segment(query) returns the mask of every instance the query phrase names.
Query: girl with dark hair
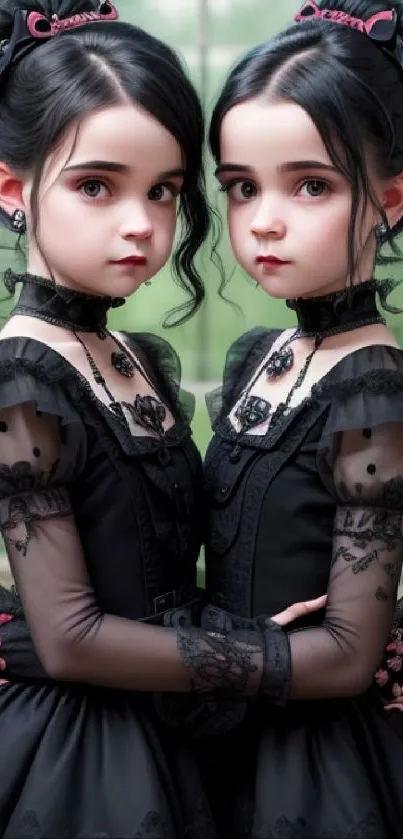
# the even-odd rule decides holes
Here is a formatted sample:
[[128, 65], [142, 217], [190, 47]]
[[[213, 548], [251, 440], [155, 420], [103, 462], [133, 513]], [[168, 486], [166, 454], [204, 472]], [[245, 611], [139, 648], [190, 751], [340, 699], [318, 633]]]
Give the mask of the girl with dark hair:
[[179, 361], [169, 344], [148, 334], [114, 334], [107, 329], [107, 314], [162, 269], [172, 250], [178, 212], [182, 230], [173, 263], [178, 280], [190, 297], [179, 317], [189, 317], [201, 303], [205, 292], [193, 259], [210, 226], [202, 173], [204, 129], [200, 103], [176, 56], [168, 47], [136, 27], [118, 21], [116, 8], [107, 1], [98, 6], [81, 0], [24, 0], [0, 4], [0, 203], [3, 221], [18, 234], [27, 233], [27, 274], [5, 273], [8, 290], [22, 286], [18, 302], [0, 337], [0, 525], [21, 602], [2, 590], [2, 620], [24, 613], [38, 653], [37, 670], [17, 621], [7, 623], [10, 646], [16, 650], [16, 682], [0, 687], [0, 729], [3, 785], [0, 794], [0, 834], [4, 837], [153, 837], [216, 836], [194, 763], [179, 741], [164, 731], [153, 708], [153, 691], [190, 690], [190, 679], [178, 647], [175, 625], [196, 613], [196, 563], [200, 546], [201, 460], [190, 436], [191, 398], [180, 391]]
[[[0, 525], [19, 595], [2, 593], [3, 655], [7, 658], [7, 642], [15, 652], [15, 681], [0, 688], [0, 735], [3, 766], [0, 796], [0, 835], [9, 839], [99, 836], [120, 837], [214, 837], [215, 832], [194, 764], [178, 738], [162, 728], [157, 712], [159, 691], [191, 692], [193, 682], [184, 651], [192, 638], [191, 621], [197, 619], [196, 564], [201, 538], [201, 462], [190, 435], [191, 399], [179, 390], [179, 362], [168, 343], [146, 334], [114, 334], [107, 329], [107, 313], [159, 272], [171, 253], [179, 210], [182, 234], [173, 260], [178, 279], [190, 296], [182, 317], [195, 312], [205, 293], [193, 260], [208, 231], [209, 221], [202, 174], [203, 120], [199, 102], [175, 55], [167, 46], [135, 27], [117, 21], [117, 11], [109, 1], [93, 6], [89, 0], [25, 0], [0, 5], [0, 202], [3, 220], [19, 234], [27, 232], [27, 274], [6, 273], [7, 288], [23, 287], [17, 304], [0, 337]], [[26, 653], [25, 624], [12, 619], [24, 612], [38, 655], [37, 669]]]
[[307, 1], [290, 29], [248, 53], [231, 72], [213, 113], [210, 140], [221, 188], [227, 193], [229, 232], [235, 256], [245, 270], [270, 297], [285, 299], [296, 315], [297, 327], [281, 333], [260, 327], [242, 336], [228, 352], [223, 388], [209, 398], [214, 431], [205, 466], [209, 516], [206, 552], [207, 587], [211, 606], [203, 624], [218, 632], [254, 625], [288, 603], [329, 591], [325, 610], [282, 630], [266, 632], [264, 667], [257, 700], [250, 703], [237, 733], [203, 745], [203, 762], [221, 836], [236, 839], [400, 839], [403, 821], [403, 728], [398, 714], [386, 713], [373, 679], [394, 620], [403, 553], [403, 354], [386, 326], [376, 298], [388, 310], [386, 298], [394, 283], [374, 280], [374, 266], [384, 244], [392, 245], [403, 226], [403, 13], [400, 4], [354, 0]]
[[[193, 760], [177, 732], [165, 728], [160, 718], [170, 719], [169, 692], [182, 694], [179, 718], [187, 734], [207, 729], [214, 705], [192, 699], [194, 659], [218, 661], [222, 672], [213, 685], [230, 688], [239, 675], [235, 655], [242, 661], [243, 689], [253, 691], [259, 682], [263, 635], [259, 627], [221, 637], [191, 625], [200, 621], [195, 572], [202, 534], [201, 461], [190, 435], [191, 398], [181, 391], [179, 362], [170, 345], [152, 335], [112, 333], [107, 326], [107, 310], [120, 305], [164, 266], [173, 246], [178, 211], [183, 226], [174, 259], [177, 279], [190, 296], [181, 318], [195, 312], [205, 293], [193, 260], [210, 227], [202, 173], [204, 131], [199, 100], [171, 49], [137, 28], [117, 21], [117, 9], [107, 1], [97, 7], [86, 0], [46, 0], [41, 4], [21, 1], [0, 4], [0, 204], [3, 221], [19, 234], [27, 233], [27, 273], [6, 272], [7, 289], [23, 286], [18, 301], [0, 337], [0, 526], [17, 588], [10, 593], [0, 588], [1, 643], [8, 679], [0, 687], [0, 737], [3, 772], [0, 796], [0, 835], [6, 839], [75, 839], [86, 836], [167, 839], [213, 839], [216, 833]], [[214, 729], [231, 724], [226, 707]], [[288, 621], [295, 607], [277, 618]], [[318, 608], [317, 602], [295, 610]]]

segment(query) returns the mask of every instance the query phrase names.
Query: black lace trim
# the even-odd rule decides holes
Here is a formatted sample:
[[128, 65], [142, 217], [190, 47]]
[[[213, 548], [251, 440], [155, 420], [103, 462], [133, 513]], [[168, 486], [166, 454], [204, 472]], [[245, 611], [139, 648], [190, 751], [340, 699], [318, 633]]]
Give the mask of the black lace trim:
[[0, 500], [0, 529], [7, 544], [15, 547], [18, 552], [25, 556], [27, 555], [29, 544], [34, 535], [37, 522], [52, 519], [66, 517], [72, 515], [72, 509], [70, 500], [67, 490], [54, 488], [42, 491], [23, 492]]
[[343, 398], [356, 395], [365, 391], [369, 392], [374, 395], [382, 395], [391, 396], [403, 393], [403, 372], [392, 370], [384, 369], [380, 370], [371, 370], [353, 378], [339, 381], [331, 380], [331, 370], [327, 377], [312, 388], [312, 398], [321, 400]]
[[237, 630], [226, 634], [194, 628], [185, 629], [179, 628], [177, 632], [178, 649], [183, 662], [190, 672], [193, 690], [197, 693], [211, 693], [218, 690], [228, 691], [229, 694], [253, 695], [257, 693], [262, 678], [263, 658], [263, 640], [260, 633]]
[[[334, 531], [337, 546], [333, 559], [333, 563], [341, 559], [350, 566], [352, 573], [356, 575], [366, 571], [375, 563], [380, 564], [385, 574], [385, 586], [379, 586], [374, 594], [377, 600], [381, 602], [387, 602], [390, 598], [390, 591], [394, 592], [399, 581], [401, 564], [401, 554], [403, 543], [402, 523], [403, 519], [402, 507], [395, 511], [391, 508], [370, 508], [366, 502], [365, 507], [338, 507], [336, 513]], [[403, 496], [403, 479], [398, 477], [400, 504]], [[344, 544], [339, 544], [339, 540], [344, 541]], [[384, 498], [382, 488], [381, 493]]]
[[340, 834], [340, 830], [335, 831], [331, 829], [318, 832], [312, 827], [312, 823], [308, 823], [304, 818], [298, 818], [292, 821], [285, 815], [276, 820], [271, 826], [266, 826], [252, 833], [253, 839], [378, 839], [385, 836], [385, 831], [384, 826], [380, 824], [379, 820], [375, 813], [369, 813], [366, 817], [349, 826], [343, 833], [343, 838]]
[[[319, 403], [325, 408], [332, 402], [367, 391], [373, 395], [400, 396], [403, 392], [403, 350], [382, 345], [378, 349], [387, 351], [391, 354], [392, 362], [397, 369], [388, 369], [387, 365], [378, 370], [368, 369], [358, 376], [356, 370], [361, 358], [364, 368], [366, 364], [366, 352], [378, 347], [365, 347], [348, 355], [337, 363], [312, 390], [311, 394], [294, 407], [285, 412], [280, 422], [270, 425], [265, 435], [240, 434], [233, 426], [228, 416], [244, 388], [280, 333], [259, 328], [241, 337], [231, 349], [226, 367], [223, 387], [207, 395], [206, 399], [212, 421], [214, 432], [223, 439], [250, 449], [271, 451], [281, 439], [283, 446], [290, 431], [290, 427], [297, 422], [303, 430], [305, 426], [305, 415]], [[349, 370], [352, 361], [354, 365], [354, 373], [346, 379], [341, 378], [343, 371]]]
[[[134, 830], [132, 834], [133, 839], [172, 839], [172, 832], [165, 820], [156, 811], [150, 811], [143, 820], [139, 828]], [[44, 831], [35, 812], [30, 810], [25, 813], [17, 827], [18, 833], [18, 839], [49, 839], [49, 833]], [[116, 837], [104, 832], [90, 833], [81, 833], [75, 834], [74, 839], [116, 839]], [[60, 839], [72, 839], [71, 832], [65, 829], [59, 833]]]
[[132, 436], [127, 428], [127, 424], [111, 411], [107, 407], [94, 393], [88, 381], [66, 360], [49, 347], [46, 347], [46, 357], [42, 357], [44, 345], [34, 339], [27, 339], [23, 341], [36, 347], [39, 359], [30, 359], [25, 356], [21, 357], [15, 351], [21, 339], [17, 338], [10, 338], [0, 342], [3, 346], [7, 344], [10, 348], [14, 347], [13, 358], [1, 359], [2, 346], [0, 344], [0, 381], [13, 380], [18, 373], [27, 373], [40, 382], [51, 386], [57, 384], [61, 385], [68, 393], [74, 405], [79, 405], [84, 401], [101, 416], [116, 438], [125, 454], [132, 456], [143, 453], [150, 453], [176, 445], [190, 435], [189, 425], [177, 403], [169, 406], [177, 420], [164, 436], [163, 440], [157, 437], [146, 436], [138, 437]]

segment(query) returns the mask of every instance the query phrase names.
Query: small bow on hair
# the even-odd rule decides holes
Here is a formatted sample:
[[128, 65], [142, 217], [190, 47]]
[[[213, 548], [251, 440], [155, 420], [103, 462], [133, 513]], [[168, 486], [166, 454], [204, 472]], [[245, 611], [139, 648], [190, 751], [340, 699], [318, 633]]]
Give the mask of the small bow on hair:
[[403, 41], [401, 35], [398, 17], [396, 10], [384, 10], [373, 15], [365, 21], [338, 10], [320, 9], [313, 0], [307, 0], [295, 18], [295, 22], [304, 22], [310, 20], [322, 20], [340, 24], [356, 30], [366, 35], [377, 44], [391, 58], [398, 63], [403, 72]]
[[56, 14], [49, 19], [41, 13], [33, 11], [17, 10], [14, 16], [12, 31], [9, 39], [0, 42], [0, 79], [8, 67], [14, 62], [21, 59], [38, 44], [63, 32], [91, 23], [117, 20], [119, 16], [117, 9], [109, 0], [103, 0], [100, 5], [98, 11], [85, 12], [65, 18], [59, 18]]

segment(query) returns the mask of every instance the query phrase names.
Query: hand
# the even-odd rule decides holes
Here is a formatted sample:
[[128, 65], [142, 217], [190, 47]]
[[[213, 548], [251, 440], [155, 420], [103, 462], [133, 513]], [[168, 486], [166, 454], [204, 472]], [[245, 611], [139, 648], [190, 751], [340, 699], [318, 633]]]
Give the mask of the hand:
[[385, 710], [389, 711], [390, 710], [394, 710], [403, 711], [403, 688], [396, 683], [392, 686], [393, 699], [388, 701], [384, 706]]
[[[327, 594], [310, 601], [300, 602], [293, 604], [280, 613], [272, 617], [271, 620], [281, 626], [285, 626], [299, 618], [304, 617], [325, 607], [327, 602]], [[402, 701], [402, 711], [403, 709], [403, 699]]]

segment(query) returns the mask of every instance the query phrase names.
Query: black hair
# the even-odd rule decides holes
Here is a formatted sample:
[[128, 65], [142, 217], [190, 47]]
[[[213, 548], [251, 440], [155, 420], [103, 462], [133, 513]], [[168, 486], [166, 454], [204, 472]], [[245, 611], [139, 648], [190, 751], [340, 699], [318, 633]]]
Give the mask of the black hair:
[[[210, 129], [210, 144], [215, 161], [220, 161], [220, 127], [225, 114], [236, 104], [254, 98], [265, 96], [271, 101], [289, 101], [300, 105], [312, 119], [325, 145], [332, 162], [351, 184], [352, 206], [348, 246], [350, 279], [354, 273], [357, 259], [355, 235], [360, 203], [365, 211], [369, 201], [378, 209], [385, 232], [381, 242], [389, 242], [396, 255], [395, 237], [403, 230], [403, 219], [390, 230], [383, 208], [378, 205], [372, 190], [368, 172], [366, 152], [370, 146], [378, 173], [386, 178], [395, 176], [403, 171], [403, 69], [365, 34], [352, 28], [327, 20], [309, 18], [291, 26], [272, 40], [252, 49], [237, 64], [229, 75], [213, 112]], [[370, 0], [322, 0], [316, 4], [320, 9], [337, 10], [365, 21], [378, 12], [395, 9], [398, 17], [398, 31], [402, 33], [403, 13], [402, 4]], [[378, 250], [379, 262], [395, 261], [396, 257], [381, 257]]]
[[[184, 154], [186, 170], [180, 201], [182, 236], [174, 252], [173, 263], [175, 279], [190, 296], [190, 300], [173, 311], [178, 315], [175, 323], [181, 323], [195, 312], [204, 298], [204, 285], [195, 264], [195, 256], [208, 234], [210, 223], [203, 172], [204, 121], [199, 99], [176, 54], [164, 43], [137, 27], [121, 21], [107, 22], [92, 22], [75, 29], [63, 32], [35, 47], [8, 69], [0, 87], [0, 159], [16, 173], [33, 173], [31, 206], [34, 235], [38, 227], [38, 192], [45, 162], [50, 152], [55, 149], [72, 121], [80, 122], [84, 116], [96, 109], [117, 104], [127, 98], [140, 105], [160, 122], [177, 140]], [[64, 18], [72, 15], [96, 10], [98, 5], [90, 0], [4, 0], [0, 4], [0, 41], [10, 38], [14, 14], [17, 9], [43, 13], [49, 19], [54, 15]], [[169, 316], [165, 325], [175, 325]]]

